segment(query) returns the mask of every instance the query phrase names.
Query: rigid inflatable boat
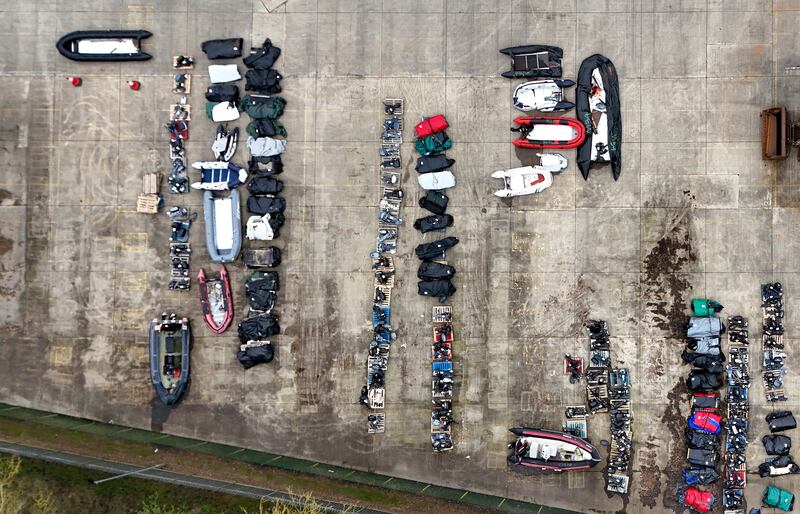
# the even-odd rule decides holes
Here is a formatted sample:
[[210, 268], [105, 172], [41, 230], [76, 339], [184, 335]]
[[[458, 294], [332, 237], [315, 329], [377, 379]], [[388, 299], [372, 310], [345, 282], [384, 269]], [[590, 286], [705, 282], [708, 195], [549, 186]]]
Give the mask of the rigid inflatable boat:
[[540, 429], [518, 427], [510, 429], [518, 438], [508, 445], [512, 451], [507, 460], [514, 471], [532, 470], [545, 471], [562, 471], [588, 469], [600, 462], [600, 455], [597, 449], [585, 440], [570, 434]]
[[225, 197], [216, 195], [210, 191], [204, 191], [204, 214], [207, 249], [212, 260], [216, 262], [233, 262], [237, 257], [241, 248], [241, 218], [239, 194], [237, 190], [231, 190], [230, 194]]
[[141, 40], [150, 37], [151, 33], [145, 30], [96, 30], [92, 31], [77, 31], [69, 33], [61, 37], [56, 44], [57, 50], [66, 58], [77, 61], [139, 61], [148, 60], [153, 56], [141, 50]]
[[564, 93], [564, 89], [576, 85], [573, 80], [543, 80], [526, 82], [518, 86], [515, 90], [512, 99], [514, 107], [522, 111], [539, 111], [543, 112], [566, 111], [572, 109], [576, 104], [565, 100]]
[[179, 318], [174, 314], [168, 315], [164, 313], [160, 319], [153, 319], [150, 323], [149, 336], [151, 379], [157, 395], [165, 405], [174, 405], [184, 393], [189, 381], [189, 358], [191, 339], [191, 333], [188, 318]]
[[504, 180], [504, 188], [495, 192], [494, 195], [503, 198], [533, 194], [541, 192], [551, 186], [553, 181], [553, 173], [561, 172], [567, 165], [567, 160], [564, 156], [554, 153], [539, 154], [541, 161], [540, 165], [522, 167], [511, 169], [495, 171], [490, 177]]
[[620, 110], [618, 77], [613, 63], [602, 55], [596, 54], [584, 60], [580, 67], [576, 92], [576, 107], [577, 117], [584, 125], [587, 136], [577, 151], [577, 162], [584, 179], [588, 178], [590, 168], [593, 163], [610, 163], [614, 180], [619, 178], [621, 171], [621, 146], [622, 130]]
[[204, 270], [201, 268], [198, 273], [198, 285], [200, 300], [204, 318], [206, 324], [214, 333], [219, 334], [223, 333], [229, 326], [233, 318], [233, 306], [229, 276], [225, 266], [220, 266], [219, 278], [209, 280], [206, 276]]
[[521, 116], [513, 121], [520, 126], [510, 130], [521, 133], [521, 137], [512, 142], [515, 146], [525, 148], [548, 149], [568, 149], [577, 147], [584, 141], [586, 134], [585, 125], [576, 119], [555, 117], [537, 116]]

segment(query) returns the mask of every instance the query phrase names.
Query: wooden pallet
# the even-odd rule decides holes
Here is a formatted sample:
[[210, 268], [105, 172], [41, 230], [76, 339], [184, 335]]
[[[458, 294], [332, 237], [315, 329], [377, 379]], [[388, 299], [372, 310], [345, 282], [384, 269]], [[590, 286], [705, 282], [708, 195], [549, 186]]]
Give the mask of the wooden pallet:
[[375, 388], [368, 391], [368, 395], [369, 407], [372, 409], [384, 409], [385, 405], [385, 388]]
[[192, 79], [191, 75], [187, 74], [186, 73], [185, 80], [185, 88], [184, 92], [178, 91], [176, 86], [173, 87], [172, 92], [176, 94], [187, 95], [191, 94], [191, 87]]
[[452, 306], [434, 306], [432, 309], [432, 322], [437, 323], [452, 322]]
[[[174, 55], [172, 59], [172, 65], [174, 69], [179, 70], [190, 70], [194, 68], [194, 65], [184, 66], [179, 66], [177, 65], [178, 59], [180, 56], [176, 55]], [[193, 60], [193, 56], [183, 56], [188, 58]]]
[[384, 299], [380, 304], [380, 306], [385, 307], [389, 307], [391, 302], [391, 293], [393, 288], [389, 286], [379, 285], [374, 288], [379, 290], [383, 293]]
[[399, 103], [400, 107], [395, 109], [394, 113], [391, 115], [385, 115], [386, 118], [389, 119], [393, 117], [401, 117], [404, 113], [404, 98], [385, 98], [383, 105]]
[[[191, 105], [185, 104], [186, 105], [176, 104], [170, 104], [170, 120], [175, 121], [181, 119], [187, 121], [191, 121]], [[182, 110], [186, 112], [186, 118], [180, 118], [175, 115], [178, 111]]]
[[385, 433], [385, 413], [377, 413], [375, 414], [370, 414], [370, 416], [374, 416], [377, 418], [374, 424], [367, 420], [368, 434]]
[[435, 423], [433, 419], [431, 419], [431, 423], [430, 426], [431, 430], [431, 434], [432, 434], [452, 433], [451, 432], [449, 428], [442, 428], [440, 424]]
[[158, 213], [159, 196], [156, 194], [140, 194], [137, 199], [136, 211], [140, 213], [153, 214]]
[[159, 173], [148, 173], [143, 175], [143, 179], [142, 194], [158, 194], [160, 187], [160, 177]]

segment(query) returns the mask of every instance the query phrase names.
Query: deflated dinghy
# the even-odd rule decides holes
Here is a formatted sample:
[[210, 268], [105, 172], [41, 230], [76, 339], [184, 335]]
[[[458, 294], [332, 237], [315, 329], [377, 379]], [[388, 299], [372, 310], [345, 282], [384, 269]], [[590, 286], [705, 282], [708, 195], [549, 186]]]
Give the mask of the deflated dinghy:
[[238, 256], [241, 246], [241, 218], [239, 193], [234, 188], [227, 197], [217, 196], [209, 190], [204, 193], [204, 214], [207, 249], [212, 260], [216, 262], [233, 262]]
[[144, 30], [92, 30], [88, 31], [77, 31], [69, 33], [61, 37], [56, 44], [57, 50], [66, 58], [77, 61], [139, 61], [148, 60], [153, 56], [141, 50], [141, 40], [152, 36], [151, 32]]
[[191, 332], [188, 318], [179, 318], [174, 314], [168, 315], [164, 313], [160, 319], [154, 319], [150, 322], [149, 335], [151, 380], [158, 397], [166, 405], [175, 405], [185, 391], [189, 380], [189, 358], [191, 339]]
[[575, 82], [570, 80], [540, 80], [538, 81], [532, 81], [522, 84], [515, 89], [512, 99], [515, 108], [524, 111], [533, 111], [535, 110], [543, 112], [564, 111], [574, 108], [575, 104], [565, 100], [563, 88], [575, 86]]
[[245, 182], [248, 176], [247, 171], [232, 163], [220, 161], [193, 162], [192, 167], [201, 171], [201, 178], [200, 182], [195, 182], [190, 185], [196, 189], [217, 191], [229, 189], [234, 189]]
[[596, 54], [584, 60], [580, 67], [576, 92], [577, 116], [585, 127], [587, 137], [577, 150], [577, 162], [583, 178], [587, 180], [592, 163], [611, 163], [612, 173], [615, 181], [619, 178], [621, 171], [621, 144], [622, 130], [619, 97], [619, 89], [617, 72], [612, 62], [602, 55]]
[[233, 306], [229, 276], [224, 265], [220, 266], [219, 278], [208, 280], [202, 267], [198, 274], [198, 285], [199, 293], [204, 319], [206, 324], [214, 333], [219, 334], [223, 333], [229, 326], [233, 318]]
[[550, 149], [568, 149], [577, 147], [585, 140], [586, 130], [583, 124], [577, 119], [540, 116], [521, 116], [513, 121], [520, 126], [510, 130], [521, 133], [521, 137], [512, 142], [515, 146], [525, 148]]
[[501, 73], [503, 77], [511, 78], [532, 77], [543, 77], [558, 78], [562, 76], [561, 61], [563, 54], [563, 50], [558, 47], [543, 45], [525, 45], [521, 46], [511, 47], [500, 50], [500, 52], [511, 57], [511, 70]]
[[224, 125], [220, 124], [217, 128], [215, 139], [211, 148], [217, 161], [224, 162], [229, 162], [235, 153], [237, 146], [239, 134], [239, 128], [237, 127], [230, 131], [227, 130]]

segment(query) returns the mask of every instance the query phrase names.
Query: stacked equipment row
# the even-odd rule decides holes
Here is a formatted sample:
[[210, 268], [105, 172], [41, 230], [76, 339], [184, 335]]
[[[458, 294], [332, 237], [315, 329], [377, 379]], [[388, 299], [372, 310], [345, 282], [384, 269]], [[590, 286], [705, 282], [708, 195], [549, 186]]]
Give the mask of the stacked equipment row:
[[722, 417], [719, 411], [719, 398], [717, 392], [723, 385], [724, 355], [721, 349], [720, 338], [724, 328], [722, 321], [714, 314], [723, 307], [713, 300], [695, 299], [692, 303], [694, 316], [690, 318], [687, 327], [687, 345], [682, 354], [682, 359], [693, 366], [686, 381], [688, 388], [692, 392], [691, 411], [685, 431], [685, 437], [687, 444], [687, 459], [689, 466], [684, 469], [683, 482], [678, 485], [676, 498], [681, 504], [702, 512], [707, 512], [713, 508], [718, 498], [708, 488], [719, 480], [719, 474], [716, 468], [719, 458], [719, 449], [721, 444]]
[[785, 363], [784, 340], [783, 342], [784, 329], [782, 321], [783, 317], [783, 292], [781, 282], [761, 285], [761, 296], [763, 319], [762, 349], [763, 351], [762, 372], [766, 398], [768, 402], [786, 401], [788, 398], [783, 387], [783, 380], [786, 372]]
[[453, 355], [452, 350], [455, 337], [453, 326], [452, 308], [448, 306], [434, 306], [432, 310], [433, 335], [432, 352], [432, 389], [431, 442], [433, 450], [437, 453], [452, 450], [453, 446], [451, 427], [453, 422], [452, 411], [453, 387]]
[[[395, 284], [395, 269], [392, 255], [396, 253], [398, 237], [398, 228], [403, 222], [400, 213], [403, 195], [401, 187], [400, 146], [402, 142], [403, 118], [403, 98], [388, 98], [383, 101], [384, 116], [379, 151], [380, 160], [379, 183], [382, 193], [379, 204], [378, 223], [378, 231], [376, 239], [376, 249], [372, 253], [373, 293], [372, 314], [373, 336], [369, 346], [367, 361], [366, 385], [361, 388], [360, 402], [373, 411], [382, 411], [385, 406], [385, 376], [391, 344], [396, 340], [396, 333], [391, 326], [391, 301], [392, 291]], [[385, 429], [385, 412], [372, 412], [367, 417], [367, 433], [383, 433]]]
[[726, 392], [725, 451], [723, 494], [722, 499], [726, 514], [744, 514], [744, 489], [746, 485], [746, 451], [748, 443], [749, 421], [749, 392], [750, 392], [748, 323], [741, 315], [728, 317], [728, 342], [729, 360], [726, 369], [728, 383]]
[[[170, 106], [170, 120], [165, 126], [170, 138], [170, 172], [168, 176], [169, 190], [171, 194], [186, 194], [189, 190], [189, 181], [187, 173], [187, 161], [185, 151], [185, 143], [189, 138], [189, 127], [191, 108], [186, 97], [191, 91], [191, 77], [188, 72], [194, 68], [194, 58], [187, 56], [174, 56], [173, 67], [176, 72], [172, 92], [179, 95], [177, 102]], [[191, 252], [191, 247], [188, 241], [190, 227], [196, 216], [183, 207], [175, 206], [166, 211], [171, 223], [170, 243], [170, 281], [168, 286], [170, 290], [188, 290], [192, 284], [189, 273]]]
[[249, 152], [248, 171], [251, 177], [247, 185], [246, 207], [250, 215], [246, 223], [246, 247], [243, 253], [244, 264], [255, 270], [246, 278], [245, 287], [250, 307], [247, 317], [239, 326], [240, 349], [236, 356], [245, 370], [257, 364], [270, 362], [274, 357], [272, 342], [267, 338], [280, 334], [280, 325], [275, 311], [280, 287], [280, 273], [270, 270], [282, 264], [281, 249], [260, 242], [272, 241], [278, 237], [285, 220], [286, 200], [278, 194], [284, 191], [284, 182], [276, 177], [284, 171], [281, 155], [285, 152], [287, 132], [279, 120], [285, 110], [286, 100], [274, 94], [282, 92], [280, 81], [283, 76], [273, 68], [282, 51], [267, 38], [260, 47], [251, 48], [249, 55], [243, 58], [243, 63], [247, 69], [245, 89], [252, 92], [240, 99], [237, 107], [252, 119], [245, 128], [248, 134], [247, 147]]

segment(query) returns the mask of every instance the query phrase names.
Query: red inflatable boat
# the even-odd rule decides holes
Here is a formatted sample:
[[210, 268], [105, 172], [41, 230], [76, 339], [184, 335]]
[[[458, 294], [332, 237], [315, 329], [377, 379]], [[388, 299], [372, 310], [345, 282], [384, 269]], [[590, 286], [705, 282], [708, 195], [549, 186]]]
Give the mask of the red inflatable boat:
[[513, 142], [515, 146], [524, 148], [545, 149], [569, 149], [578, 147], [584, 140], [586, 136], [585, 125], [575, 118], [569, 118], [538, 116], [522, 116], [513, 120], [519, 127], [510, 130], [521, 133], [521, 137]]
[[220, 266], [219, 278], [208, 280], [202, 268], [198, 272], [198, 286], [200, 298], [204, 319], [208, 327], [216, 334], [220, 334], [228, 328], [233, 318], [233, 307], [231, 291], [228, 273], [224, 265]]

